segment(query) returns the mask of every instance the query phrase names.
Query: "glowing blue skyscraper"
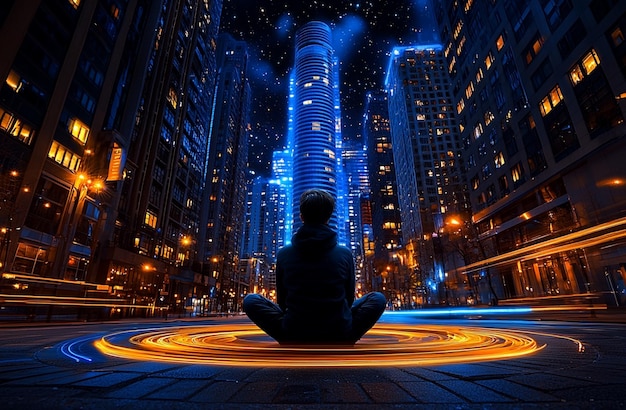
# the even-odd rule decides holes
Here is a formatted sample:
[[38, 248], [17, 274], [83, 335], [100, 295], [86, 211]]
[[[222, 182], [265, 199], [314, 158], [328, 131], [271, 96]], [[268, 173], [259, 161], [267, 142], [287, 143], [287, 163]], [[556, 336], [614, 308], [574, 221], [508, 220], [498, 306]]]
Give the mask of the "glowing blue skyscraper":
[[[335, 93], [334, 52], [332, 46], [332, 36], [330, 27], [323, 22], [312, 21], [300, 28], [296, 34], [295, 66], [295, 83], [293, 87], [293, 204], [294, 233], [301, 224], [299, 217], [299, 197], [306, 189], [320, 188], [328, 191], [337, 198], [337, 147], [336, 134], [341, 122], [337, 117], [338, 108]], [[335, 229], [338, 224], [336, 213], [330, 223]]]

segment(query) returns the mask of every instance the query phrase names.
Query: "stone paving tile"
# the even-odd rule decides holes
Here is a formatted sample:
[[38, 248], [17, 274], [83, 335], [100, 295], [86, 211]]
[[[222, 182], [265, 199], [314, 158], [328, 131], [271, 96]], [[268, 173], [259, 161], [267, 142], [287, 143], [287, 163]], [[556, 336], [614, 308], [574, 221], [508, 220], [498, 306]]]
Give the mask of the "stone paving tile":
[[15, 370], [0, 373], [0, 382], [7, 381], [12, 381], [20, 379], [29, 378], [40, 376], [53, 373], [59, 373], [62, 369], [54, 367], [46, 366], [39, 366], [39, 367], [22, 370]]
[[53, 380], [54, 384], [59, 386], [64, 385], [68, 385], [93, 378], [101, 376], [104, 374], [108, 374], [108, 372], [95, 371], [79, 372], [73, 372], [73, 374], [69, 374], [63, 377], [54, 378]]
[[541, 390], [548, 391], [576, 387], [583, 387], [598, 384], [574, 378], [559, 376], [554, 374], [538, 373], [531, 374], [527, 374], [509, 377], [508, 380], [531, 387], [540, 386]]
[[460, 380], [448, 380], [439, 382], [443, 386], [468, 400], [475, 403], [487, 403], [508, 402], [513, 401], [512, 399], [497, 393], [491, 390], [471, 382]]
[[[565, 401], [583, 401], [594, 402], [609, 399], [613, 401], [619, 401], [622, 407], [626, 407], [626, 390], [624, 384], [603, 384], [605, 385], [600, 385], [581, 387], [562, 389], [550, 392]], [[618, 404], [614, 404], [613, 408], [617, 408]]]
[[162, 376], [165, 377], [169, 377], [189, 379], [191, 378], [200, 379], [208, 379], [218, 374], [225, 369], [221, 367], [216, 367], [201, 365], [191, 365], [189, 366], [181, 367], [170, 370], [165, 371], [153, 376], [158, 377]]
[[257, 382], [253, 383], [244, 383], [243, 385], [230, 400], [230, 402], [241, 403], [271, 403], [282, 386], [280, 383], [268, 382]]
[[188, 401], [195, 403], [225, 403], [239, 390], [243, 387], [243, 384], [235, 381], [229, 382], [220, 381], [211, 384], [207, 387], [194, 394]]
[[19, 410], [36, 409], [46, 410], [53, 409], [58, 409], [79, 408], [73, 407], [57, 406], [56, 404], [60, 402], [65, 401], [85, 392], [78, 389], [72, 389], [66, 388], [55, 390], [45, 387], [17, 387], [9, 389], [0, 389], [0, 398], [3, 409], [21, 409]]
[[176, 382], [176, 379], [154, 378], [148, 378], [136, 381], [124, 387], [117, 389], [106, 394], [106, 397], [130, 399], [137, 399], [157, 390], [163, 388]]
[[54, 381], [54, 384], [59, 384], [56, 379], [61, 379], [69, 375], [75, 374], [76, 372], [72, 370], [65, 370], [59, 369], [58, 371], [30, 377], [11, 380], [4, 383], [7, 385], [47, 385], [50, 380]]
[[184, 400], [192, 396], [201, 389], [207, 386], [210, 382], [203, 380], [193, 379], [191, 380], [180, 380], [170, 385], [160, 389], [146, 396], [147, 399], [152, 399]]
[[395, 384], [386, 382], [388, 383], [362, 383], [361, 386], [374, 402], [379, 403], [409, 403], [416, 402], [415, 398], [399, 387]]
[[341, 382], [329, 382], [321, 385], [321, 399], [323, 403], [342, 403], [363, 404], [371, 401], [363, 389], [357, 383]]
[[477, 379], [484, 378], [492, 378], [496, 377], [503, 378], [517, 373], [517, 371], [510, 369], [511, 370], [480, 364], [459, 364], [457, 365], [447, 365], [438, 367], [437, 370], [443, 373], [451, 374], [457, 377]]
[[257, 370], [256, 368], [225, 367], [221, 367], [219, 372], [214, 375], [213, 378], [214, 380], [227, 381], [247, 381], [248, 377], [254, 374]]
[[438, 370], [438, 368], [423, 368], [417, 367], [415, 368], [404, 368], [403, 370], [409, 373], [413, 374], [426, 380], [432, 381], [447, 380], [454, 379], [454, 377], [448, 374], [443, 373]]
[[475, 383], [480, 385], [523, 402], [529, 401], [532, 402], [548, 402], [560, 401], [560, 399], [552, 395], [512, 382], [508, 380], [498, 380], [495, 379], [491, 380], [480, 380]]
[[273, 403], [284, 404], [301, 404], [303, 405], [321, 403], [321, 394], [320, 387], [316, 384], [308, 383], [310, 384], [290, 384], [280, 387], [272, 401]]
[[381, 369], [380, 374], [389, 380], [395, 383], [402, 382], [412, 382], [423, 381], [423, 378], [411, 372], [398, 368], [389, 368], [387, 369]]
[[170, 370], [179, 368], [181, 366], [173, 365], [168, 363], [150, 362], [133, 362], [129, 363], [126, 363], [113, 366], [104, 366], [99, 368], [103, 370], [118, 371], [126, 371], [146, 373], [153, 373], [162, 372]]
[[428, 381], [422, 381], [418, 382], [400, 382], [399, 385], [406, 390], [421, 403], [463, 403], [467, 401], [464, 399], [436, 384]]
[[129, 373], [127, 372], [123, 373], [113, 373], [105, 374], [99, 377], [90, 378], [85, 380], [80, 381], [72, 384], [72, 386], [93, 387], [103, 387], [101, 388], [109, 387], [143, 377], [143, 375], [136, 373]]

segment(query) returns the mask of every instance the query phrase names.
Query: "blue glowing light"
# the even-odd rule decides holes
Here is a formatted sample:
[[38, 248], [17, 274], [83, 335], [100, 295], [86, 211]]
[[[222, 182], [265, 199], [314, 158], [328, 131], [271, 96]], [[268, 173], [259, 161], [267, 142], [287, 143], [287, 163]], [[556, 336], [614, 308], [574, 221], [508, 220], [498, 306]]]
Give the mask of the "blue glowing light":
[[348, 15], [343, 18], [340, 23], [335, 26], [333, 30], [333, 39], [332, 44], [336, 55], [340, 61], [344, 62], [349, 60], [350, 54], [359, 49], [358, 44], [365, 40], [365, 32], [367, 28], [367, 22], [362, 18], [355, 15]]
[[73, 351], [83, 343], [88, 340], [94, 339], [92, 336], [87, 338], [78, 339], [71, 341], [69, 341], [61, 345], [60, 349], [62, 354], [78, 363], [82, 360], [91, 363], [92, 359], [86, 356], [85, 356]]
[[462, 308], [424, 309], [416, 310], [394, 311], [388, 311], [384, 312], [384, 315], [405, 316], [455, 316], [478, 315], [491, 315], [514, 314], [525, 314], [530, 313], [534, 310], [530, 307], [487, 307], [485, 308]]

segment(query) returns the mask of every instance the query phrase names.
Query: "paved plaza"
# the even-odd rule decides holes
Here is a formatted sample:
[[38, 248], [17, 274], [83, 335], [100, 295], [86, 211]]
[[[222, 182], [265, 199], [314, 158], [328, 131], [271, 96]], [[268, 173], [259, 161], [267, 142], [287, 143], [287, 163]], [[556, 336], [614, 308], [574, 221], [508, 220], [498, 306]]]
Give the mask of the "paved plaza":
[[[385, 337], [398, 340], [355, 366], [341, 366], [341, 362], [322, 362], [321, 367], [306, 365], [281, 367], [279, 358], [272, 358], [273, 347], [268, 349], [268, 365], [255, 363], [261, 354], [247, 351], [257, 345], [264, 346], [272, 342], [251, 340], [230, 342], [220, 339], [227, 356], [237, 354], [237, 362], [232, 365], [190, 360], [176, 360], [177, 351], [172, 351], [172, 361], [107, 356], [94, 347], [94, 342], [106, 338], [132, 349], [137, 335], [179, 332], [187, 327], [215, 329], [228, 325], [233, 329], [250, 325], [245, 317], [158, 321], [70, 324], [1, 325], [0, 330], [0, 397], [2, 409], [245, 409], [249, 408], [310, 409], [376, 408], [479, 409], [533, 409], [537, 408], [580, 409], [626, 409], [626, 325], [620, 315], [555, 317], [509, 317], [493, 319], [481, 317], [425, 318], [385, 314], [380, 323], [381, 328], [421, 329], [423, 343], [432, 343], [439, 336], [429, 335], [430, 329], [450, 327], [450, 341], [443, 344], [440, 356], [435, 350], [406, 365], [393, 364], [394, 351], [406, 343], [405, 336], [374, 336], [387, 343]], [[466, 329], [486, 329], [487, 350], [491, 344], [498, 345], [497, 355], [527, 339], [536, 342], [537, 350], [517, 357], [458, 360], [447, 363], [442, 359], [456, 355], [454, 343], [465, 343]], [[338, 359], [359, 356], [362, 351], [356, 348]], [[311, 353], [306, 360], [315, 360], [317, 353]]]

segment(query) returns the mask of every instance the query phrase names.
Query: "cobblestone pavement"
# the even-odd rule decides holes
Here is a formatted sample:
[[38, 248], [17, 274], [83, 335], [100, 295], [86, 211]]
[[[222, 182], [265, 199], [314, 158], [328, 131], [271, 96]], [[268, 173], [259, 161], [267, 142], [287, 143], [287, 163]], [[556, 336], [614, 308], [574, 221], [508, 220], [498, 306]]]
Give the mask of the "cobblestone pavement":
[[[95, 324], [64, 326], [0, 327], [0, 408], [5, 409], [193, 409], [197, 408], [224, 409], [272, 408], [287, 409], [399, 408], [458, 409], [525, 409], [546, 408], [569, 409], [626, 409], [626, 324], [589, 321], [483, 320], [455, 320], [453, 324], [521, 329], [531, 335], [543, 349], [522, 358], [434, 366], [337, 368], [333, 367], [315, 368], [236, 367], [129, 360], [108, 357], [92, 358], [83, 355], [87, 341], [117, 330], [148, 327], [137, 323]], [[212, 319], [206, 323], [246, 323], [244, 318], [234, 319]], [[169, 323], [150, 323], [151, 328], [174, 325]], [[414, 323], [409, 319], [400, 319], [401, 323]]]

